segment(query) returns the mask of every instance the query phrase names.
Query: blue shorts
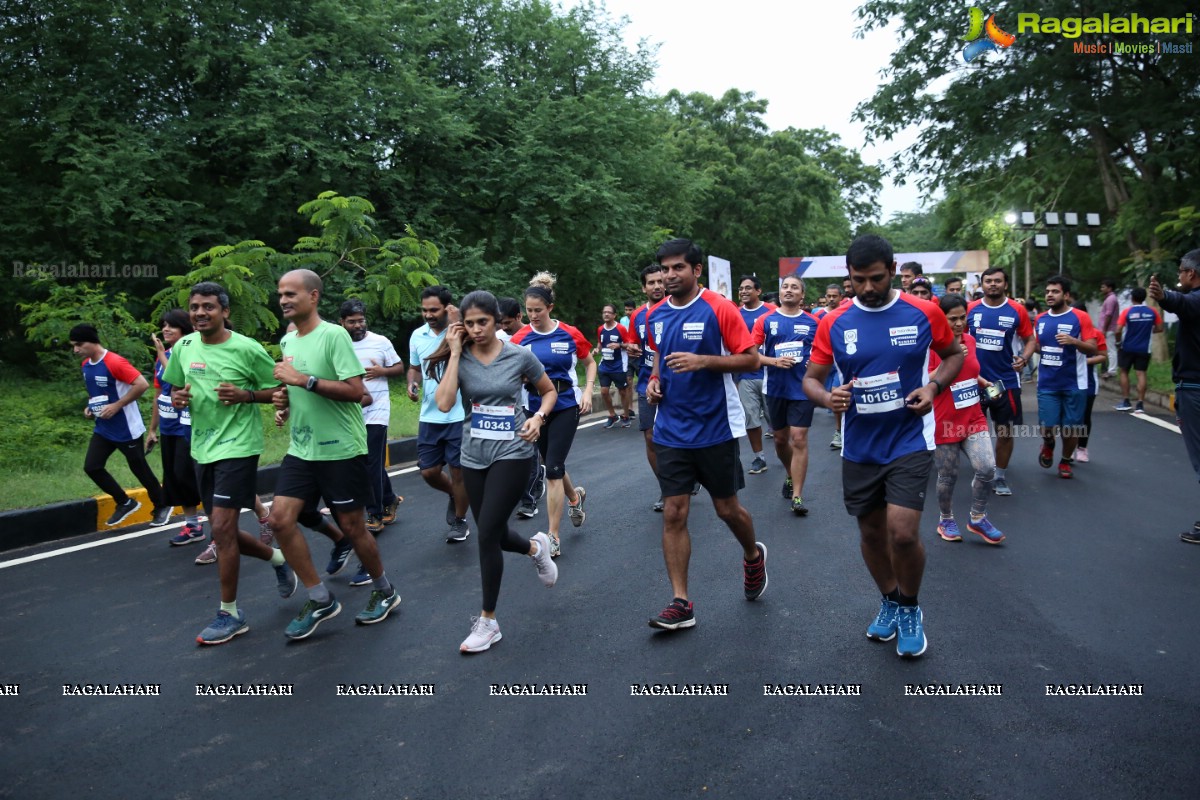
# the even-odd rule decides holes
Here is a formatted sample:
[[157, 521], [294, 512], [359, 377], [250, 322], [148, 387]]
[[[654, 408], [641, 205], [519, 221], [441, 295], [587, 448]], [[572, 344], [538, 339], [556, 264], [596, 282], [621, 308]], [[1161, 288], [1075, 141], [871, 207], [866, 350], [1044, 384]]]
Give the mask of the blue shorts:
[[418, 467], [422, 470], [447, 464], [453, 468], [460, 468], [460, 455], [463, 422], [441, 423], [420, 422], [418, 434]]
[[786, 427], [811, 428], [814, 411], [814, 405], [809, 399], [797, 400], [767, 395], [766, 400], [769, 422], [773, 431], [779, 431]]
[[1046, 391], [1039, 390], [1037, 394], [1039, 423], [1044, 427], [1073, 426], [1083, 426], [1087, 395], [1086, 390], [1070, 390]]

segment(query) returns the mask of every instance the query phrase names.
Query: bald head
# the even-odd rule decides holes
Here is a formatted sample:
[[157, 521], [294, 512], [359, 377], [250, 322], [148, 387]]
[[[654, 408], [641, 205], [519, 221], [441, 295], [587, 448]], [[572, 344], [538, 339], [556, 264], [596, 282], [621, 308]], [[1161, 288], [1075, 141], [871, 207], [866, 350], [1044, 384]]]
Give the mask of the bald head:
[[320, 276], [316, 272], [306, 269], [299, 269], [286, 272], [281, 279], [281, 284], [284, 279], [292, 279], [299, 280], [305, 291], [315, 291], [319, 293], [323, 291], [323, 282]]
[[323, 286], [320, 276], [311, 270], [301, 269], [287, 272], [279, 279], [278, 286], [279, 303], [284, 318], [296, 324], [300, 334], [306, 333], [320, 321], [317, 311], [320, 296]]

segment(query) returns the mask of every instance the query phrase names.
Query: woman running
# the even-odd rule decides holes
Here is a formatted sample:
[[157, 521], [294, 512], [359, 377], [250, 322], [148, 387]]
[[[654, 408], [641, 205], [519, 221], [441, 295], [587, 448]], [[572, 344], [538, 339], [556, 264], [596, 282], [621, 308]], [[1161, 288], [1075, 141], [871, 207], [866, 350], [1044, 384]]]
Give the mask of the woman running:
[[[586, 517], [583, 509], [586, 493], [582, 486], [574, 486], [565, 470], [565, 462], [574, 439], [580, 416], [590, 413], [597, 372], [596, 362], [590, 357], [591, 345], [578, 329], [552, 318], [555, 277], [546, 271], [534, 276], [524, 296], [529, 323], [513, 336], [511, 342], [530, 349], [544, 367], [557, 393], [557, 402], [546, 423], [547, 430], [538, 442], [548, 485], [549, 533], [552, 557], [557, 557], [561, 551], [559, 535], [564, 499], [568, 497], [568, 516], [575, 527], [581, 527]], [[577, 393], [576, 364], [580, 361], [586, 362], [586, 384], [580, 397]], [[536, 394], [530, 393], [530, 412]]]
[[[987, 502], [991, 493], [995, 470], [995, 458], [992, 441], [980, 403], [980, 391], [993, 384], [981, 377], [975, 341], [971, 335], [965, 332], [967, 313], [966, 300], [960, 295], [948, 294], [940, 299], [940, 306], [948, 321], [957, 343], [964, 347], [965, 359], [962, 369], [953, 383], [936, 396], [933, 409], [936, 447], [934, 459], [937, 470], [937, 491], [940, 515], [937, 533], [945, 541], [957, 542], [962, 540], [952, 509], [953, 492], [958, 476], [960, 450], [966, 454], [975, 473], [972, 483], [972, 500], [968, 530], [978, 535], [988, 544], [998, 544], [1006, 538], [986, 517]], [[932, 350], [929, 354], [929, 370], [934, 372], [941, 361]]]
[[[532, 461], [536, 458], [534, 443], [538, 442], [558, 396], [543, 366], [529, 350], [501, 341], [496, 335], [500, 312], [495, 297], [486, 291], [472, 291], [460, 303], [461, 321], [449, 324], [444, 342], [426, 359], [427, 376], [439, 381], [435, 396], [439, 410], [449, 412], [460, 389], [466, 418], [463, 423], [461, 459], [463, 478], [477, 526], [483, 600], [480, 617], [473, 619], [470, 635], [459, 645], [462, 653], [482, 652], [502, 638], [495, 614], [503, 571], [503, 551], [523, 553], [532, 557], [542, 583], [549, 588], [557, 581], [557, 568], [550, 557], [550, 542], [544, 532], [525, 540], [509, 528], [508, 521], [525, 490]], [[540, 395], [540, 409], [527, 414], [519, 401], [526, 382]]]
[[189, 408], [178, 409], [173, 406], [171, 396], [172, 386], [162, 380], [174, 344], [193, 330], [188, 313], [181, 309], [172, 309], [164, 314], [160, 321], [162, 339], [152, 336], [157, 355], [154, 370], [154, 385], [158, 393], [154, 404], [147, 442], [148, 449], [159, 443], [163, 470], [163, 503], [169, 510], [181, 505], [185, 515], [185, 526], [169, 540], [171, 545], [179, 546], [204, 541], [205, 535], [198, 513], [200, 498], [196, 480], [195, 463], [191, 456], [191, 421]]

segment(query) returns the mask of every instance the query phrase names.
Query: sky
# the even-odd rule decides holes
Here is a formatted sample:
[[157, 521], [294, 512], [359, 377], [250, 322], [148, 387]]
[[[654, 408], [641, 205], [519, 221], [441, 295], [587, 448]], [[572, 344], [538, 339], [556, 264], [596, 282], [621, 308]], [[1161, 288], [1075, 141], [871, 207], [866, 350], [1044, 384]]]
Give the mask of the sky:
[[[823, 127], [839, 135], [844, 145], [860, 151], [866, 163], [885, 162], [914, 141], [917, 133], [911, 129], [889, 142], [880, 142], [864, 149], [865, 126], [850, 119], [856, 104], [873, 96], [894, 47], [890, 31], [874, 31], [864, 39], [855, 39], [857, 0], [823, 0], [803, 3], [763, 0], [603, 0], [613, 18], [628, 17], [625, 40], [634, 44], [641, 38], [658, 45], [658, 72], [649, 89], [659, 95], [676, 88], [684, 92], [702, 92], [717, 98], [733, 87], [769, 101], [766, 121], [771, 130]], [[881, 221], [887, 221], [895, 212], [920, 211], [924, 198], [912, 180], [899, 187], [886, 177], [880, 199]], [[561, 6], [570, 8], [577, 0], [560, 0]]]

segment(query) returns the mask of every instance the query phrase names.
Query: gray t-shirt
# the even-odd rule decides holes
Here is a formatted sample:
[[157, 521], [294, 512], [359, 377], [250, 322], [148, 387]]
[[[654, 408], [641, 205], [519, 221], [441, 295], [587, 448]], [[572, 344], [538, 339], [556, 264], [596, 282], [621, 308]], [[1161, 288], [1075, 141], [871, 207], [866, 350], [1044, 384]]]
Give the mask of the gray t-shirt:
[[469, 349], [463, 351], [458, 370], [459, 386], [465, 414], [460, 460], [463, 467], [483, 470], [499, 460], [524, 459], [535, 455], [537, 446], [518, 437], [518, 433], [527, 418], [521, 397], [524, 378], [535, 384], [545, 372], [544, 367], [531, 350], [504, 342], [501, 351], [489, 365], [481, 364]]

